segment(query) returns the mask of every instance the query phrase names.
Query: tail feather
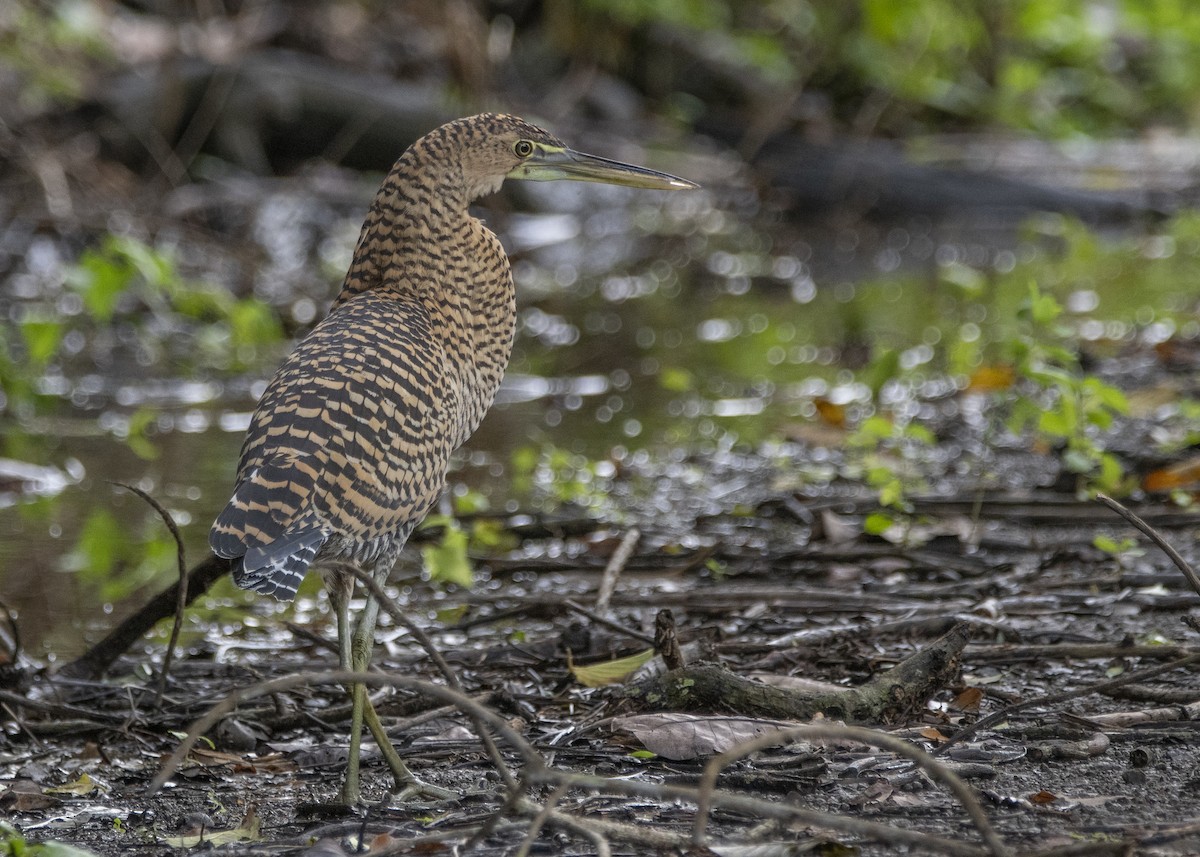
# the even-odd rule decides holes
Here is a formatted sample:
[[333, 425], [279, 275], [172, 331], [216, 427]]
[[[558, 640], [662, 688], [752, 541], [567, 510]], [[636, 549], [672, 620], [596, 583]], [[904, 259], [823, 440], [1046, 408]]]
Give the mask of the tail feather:
[[234, 558], [231, 565], [233, 580], [239, 587], [274, 597], [281, 601], [290, 601], [294, 599], [308, 568], [326, 538], [317, 531], [313, 541], [302, 543], [288, 553], [268, 555], [265, 564], [249, 565], [250, 555], [271, 548], [274, 544], [255, 549], [243, 556]]

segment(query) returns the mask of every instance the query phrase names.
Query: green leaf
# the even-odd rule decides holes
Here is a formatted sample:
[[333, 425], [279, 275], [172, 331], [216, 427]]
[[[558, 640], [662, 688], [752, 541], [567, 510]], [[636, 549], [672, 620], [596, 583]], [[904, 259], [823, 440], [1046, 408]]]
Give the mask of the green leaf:
[[431, 580], [458, 585], [468, 589], [474, 582], [473, 568], [467, 553], [468, 537], [456, 521], [444, 516], [437, 516], [436, 520], [427, 518], [426, 526], [434, 525], [440, 521], [445, 527], [442, 538], [438, 544], [424, 547], [422, 553], [425, 566]]
[[865, 518], [863, 528], [865, 533], [876, 536], [880, 536], [895, 524], [895, 518], [891, 515], [884, 512], [875, 512], [870, 514]]
[[585, 687], [598, 687], [620, 682], [647, 662], [654, 656], [654, 649], [648, 649], [633, 655], [587, 666], [570, 665], [570, 671], [576, 680]]
[[695, 383], [692, 374], [687, 370], [675, 367], [663, 367], [659, 375], [660, 386], [664, 389], [673, 392], [685, 392], [693, 389]]
[[60, 320], [27, 318], [20, 322], [20, 330], [30, 362], [33, 366], [44, 367], [57, 353], [65, 331], [65, 326]]

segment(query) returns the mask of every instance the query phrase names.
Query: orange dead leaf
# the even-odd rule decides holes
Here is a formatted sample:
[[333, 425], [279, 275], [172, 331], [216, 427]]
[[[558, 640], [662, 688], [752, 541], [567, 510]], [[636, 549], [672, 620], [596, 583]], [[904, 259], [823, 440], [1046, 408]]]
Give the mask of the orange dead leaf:
[[814, 398], [814, 404], [821, 419], [827, 424], [839, 428], [845, 428], [847, 416], [845, 406], [833, 402], [823, 397]]
[[950, 739], [934, 727], [925, 727], [920, 730], [920, 735], [928, 740], [938, 743], [944, 743]]
[[1193, 488], [1200, 487], [1200, 456], [1149, 472], [1143, 480], [1143, 489], [1150, 492], [1162, 492], [1187, 488]]
[[983, 698], [983, 693], [980, 689], [973, 687], [968, 687], [959, 694], [954, 700], [952, 704], [956, 709], [964, 711], [977, 711]]
[[981, 393], [992, 392], [1011, 388], [1015, 381], [1015, 371], [1012, 366], [1002, 365], [981, 366], [970, 377], [966, 392], [975, 393]]
[[1029, 799], [1032, 803], [1040, 805], [1046, 805], [1054, 802], [1058, 800], [1058, 796], [1053, 793], [1046, 790], [1042, 790], [1037, 793], [1029, 797]]

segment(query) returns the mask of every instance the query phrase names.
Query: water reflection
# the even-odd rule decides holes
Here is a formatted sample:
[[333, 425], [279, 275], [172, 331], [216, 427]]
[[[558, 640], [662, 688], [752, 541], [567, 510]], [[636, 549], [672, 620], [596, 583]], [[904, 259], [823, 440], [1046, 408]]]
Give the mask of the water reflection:
[[[681, 462], [686, 450], [728, 456], [738, 444], [765, 445], [833, 406], [853, 421], [878, 405], [911, 418], [955, 394], [1013, 318], [1028, 289], [1021, 270], [1060, 286], [1082, 339], [1160, 342], [1191, 322], [1172, 317], [1193, 307], [1199, 242], [1146, 239], [1142, 264], [1189, 265], [1129, 288], [1135, 266], [1116, 278], [1101, 253], [1057, 265], [1035, 238], [1012, 233], [996, 246], [922, 223], [883, 227], [801, 226], [785, 223], [744, 189], [676, 195], [652, 201], [614, 187], [540, 185], [522, 189], [536, 213], [488, 213], [514, 257], [520, 309], [517, 349], [495, 407], [461, 458], [452, 480], [482, 494], [497, 509], [528, 508], [567, 478], [606, 487], [617, 467], [635, 471], [639, 461], [665, 462], [682, 485], [703, 478]], [[80, 534], [103, 525], [142, 551], [160, 551], [161, 526], [141, 502], [110, 488], [105, 480], [133, 481], [165, 502], [182, 523], [193, 559], [204, 551], [207, 525], [225, 502], [249, 414], [279, 354], [262, 353], [249, 373], [195, 372], [188, 342], [196, 331], [123, 320], [110, 329], [67, 332], [60, 358], [38, 379], [37, 392], [54, 404], [4, 438], [4, 454], [34, 469], [0, 476], [0, 584], [32, 643], [67, 656], [86, 644], [73, 623], [105, 628], [148, 587], [174, 575], [169, 556], [156, 555], [158, 580], [147, 579], [142, 556], [112, 548], [108, 572], [127, 581], [123, 589], [85, 574], [78, 553]], [[362, 212], [313, 202], [306, 194], [286, 193], [268, 198], [252, 215], [249, 233], [264, 261], [248, 275], [239, 257], [247, 248], [180, 251], [232, 292], [245, 282], [303, 325], [323, 310], [346, 264]], [[12, 322], [49, 309], [74, 318], [83, 310], [66, 285], [70, 264], [56, 243], [35, 237], [1, 304]], [[514, 485], [515, 462], [533, 454], [528, 485]], [[541, 461], [546, 449], [565, 452], [558, 466]], [[600, 512], [620, 515], [619, 494]], [[651, 499], [648, 508], [670, 508], [667, 500]], [[12, 482], [27, 484], [19, 503]]]

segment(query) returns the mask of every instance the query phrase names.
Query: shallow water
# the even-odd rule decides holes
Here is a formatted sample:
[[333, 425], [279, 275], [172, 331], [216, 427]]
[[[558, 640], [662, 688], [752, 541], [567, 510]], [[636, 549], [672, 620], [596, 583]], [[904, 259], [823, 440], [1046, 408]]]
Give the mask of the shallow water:
[[[635, 194], [617, 187], [523, 187], [514, 211], [498, 206], [483, 213], [509, 247], [519, 288], [520, 323], [514, 358], [495, 408], [459, 457], [452, 484], [495, 510], [534, 509], [573, 499], [603, 515], [603, 499], [590, 495], [588, 483], [608, 477], [639, 451], [709, 451], [790, 436], [817, 422], [822, 402], [844, 407], [851, 422], [880, 403], [897, 413], [918, 414], [926, 401], [952, 395], [1016, 327], [1017, 308], [1035, 276], [1071, 310], [1065, 319], [1100, 350], [1194, 332], [1200, 243], [1176, 237], [1122, 238], [1124, 266], [1052, 217], [1026, 232], [915, 224], [837, 229], [789, 224], [743, 187], [671, 195]], [[180, 524], [193, 560], [203, 553], [208, 525], [227, 498], [245, 425], [257, 394], [287, 345], [247, 352], [248, 371], [216, 372], [203, 366], [203, 331], [152, 320], [70, 335], [65, 352], [40, 381], [40, 392], [53, 401], [4, 437], [4, 456], [54, 469], [44, 484], [0, 479], [0, 593], [18, 620], [24, 644], [35, 657], [68, 658], [175, 574], [172, 549], [155, 515], [139, 500], [108, 482], [131, 482], [161, 500]], [[247, 216], [256, 265], [189, 243], [184, 227], [175, 237], [175, 254], [192, 275], [233, 288], [251, 277], [254, 294], [284, 309], [299, 329], [310, 323], [336, 289], [362, 214], [313, 201], [300, 187], [271, 193]], [[39, 309], [78, 314], [81, 307], [64, 283], [73, 260], [66, 249], [37, 238], [8, 280], [4, 305], [13, 320]]]

